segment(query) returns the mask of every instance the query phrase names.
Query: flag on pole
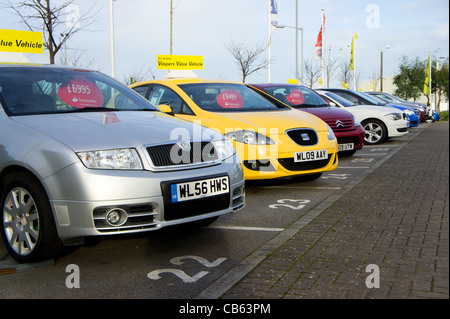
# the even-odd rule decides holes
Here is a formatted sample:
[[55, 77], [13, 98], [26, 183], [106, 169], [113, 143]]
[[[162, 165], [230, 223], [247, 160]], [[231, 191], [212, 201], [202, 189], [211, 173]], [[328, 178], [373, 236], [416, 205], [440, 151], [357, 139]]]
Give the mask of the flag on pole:
[[322, 27], [321, 27], [319, 32], [315, 46], [314, 55], [314, 57], [316, 60], [321, 59], [322, 55]]
[[344, 89], [349, 89], [349, 84], [344, 81], [343, 80], [343, 84], [342, 85]]
[[431, 52], [430, 52], [426, 71], [426, 75], [424, 84], [423, 93], [428, 96], [429, 95], [431, 94]]
[[350, 70], [355, 70], [354, 65], [355, 60], [354, 57], [354, 42], [357, 37], [356, 33], [354, 33], [354, 35], [352, 39], [351, 51], [350, 66]]
[[272, 33], [276, 30], [278, 23], [278, 9], [276, 0], [270, 0], [270, 33]]

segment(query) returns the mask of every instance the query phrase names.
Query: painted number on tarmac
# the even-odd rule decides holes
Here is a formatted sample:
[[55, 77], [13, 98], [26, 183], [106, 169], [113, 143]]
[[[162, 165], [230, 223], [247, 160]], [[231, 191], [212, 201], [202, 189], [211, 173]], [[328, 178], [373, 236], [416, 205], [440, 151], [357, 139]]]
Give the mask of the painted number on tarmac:
[[280, 207], [286, 207], [295, 210], [299, 210], [305, 207], [305, 203], [306, 204], [310, 203], [310, 200], [300, 199], [279, 199], [278, 201], [277, 199], [277, 204], [273, 204], [269, 205], [270, 208], [275, 209], [279, 208]]
[[329, 174], [320, 178], [325, 179], [342, 179], [340, 180], [348, 179], [346, 178], [352, 174], [337, 174], [331, 173], [333, 174]]
[[[209, 273], [208, 271], [201, 271], [196, 274], [192, 276], [187, 275], [183, 270], [177, 269], [168, 268], [166, 269], [160, 269], [149, 272], [147, 275], [148, 279], [157, 280], [161, 279], [160, 274], [165, 273], [172, 273], [186, 283], [194, 283]], [[184, 262], [181, 260], [190, 259], [194, 260], [206, 267], [211, 268], [216, 267], [226, 260], [226, 258], [221, 257], [212, 262], [210, 262], [202, 257], [196, 256], [192, 256], [187, 256], [175, 257], [170, 260], [170, 262], [175, 265], [182, 265]]]

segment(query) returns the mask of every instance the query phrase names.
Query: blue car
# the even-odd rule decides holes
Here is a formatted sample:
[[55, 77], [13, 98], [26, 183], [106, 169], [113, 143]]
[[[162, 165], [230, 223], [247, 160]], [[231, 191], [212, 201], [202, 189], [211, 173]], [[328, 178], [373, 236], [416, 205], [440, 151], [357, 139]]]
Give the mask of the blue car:
[[399, 104], [393, 103], [386, 103], [386, 102], [368, 94], [361, 92], [346, 89], [334, 88], [323, 89], [337, 94], [353, 103], [355, 105], [370, 105], [385, 106], [394, 107], [403, 111], [407, 116], [409, 120], [409, 127], [414, 127], [419, 125], [420, 119], [419, 114], [413, 108]]
[[403, 103], [389, 102], [386, 101], [380, 97], [376, 95], [368, 95], [371, 97], [375, 99], [381, 103], [382, 105], [386, 105], [394, 107], [402, 110], [406, 113], [408, 117], [410, 122], [409, 126], [411, 127], [415, 127], [419, 125], [420, 121], [420, 112], [412, 107], [404, 104]]

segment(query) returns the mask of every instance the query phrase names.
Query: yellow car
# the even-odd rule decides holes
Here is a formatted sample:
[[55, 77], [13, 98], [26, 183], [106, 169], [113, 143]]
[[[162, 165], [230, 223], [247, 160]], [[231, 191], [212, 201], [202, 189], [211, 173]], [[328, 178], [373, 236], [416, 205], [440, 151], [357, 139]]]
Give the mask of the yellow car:
[[223, 81], [213, 81], [197, 79], [170, 79], [166, 80], [154, 80], [132, 84], [130, 87], [143, 96], [162, 111], [183, 119], [200, 124], [220, 132], [232, 140], [243, 166], [245, 180], [270, 179], [288, 177], [301, 180], [312, 180], [318, 178], [324, 172], [336, 169], [338, 164], [338, 144], [333, 132], [327, 124], [317, 117], [311, 114], [290, 108], [272, 99], [267, 95], [256, 93], [254, 89], [242, 83]]

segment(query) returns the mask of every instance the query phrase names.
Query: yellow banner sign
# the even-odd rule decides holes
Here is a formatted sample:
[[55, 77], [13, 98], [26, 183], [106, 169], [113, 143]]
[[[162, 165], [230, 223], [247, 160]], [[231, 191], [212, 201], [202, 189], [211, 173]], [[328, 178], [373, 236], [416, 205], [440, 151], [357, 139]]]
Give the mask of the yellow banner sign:
[[203, 69], [203, 56], [198, 56], [176, 55], [157, 55], [157, 68], [159, 69], [180, 70], [184, 70]]
[[0, 51], [10, 52], [29, 53], [36, 53], [43, 54], [43, 37], [41, 32], [22, 31], [14, 30], [0, 29]]

